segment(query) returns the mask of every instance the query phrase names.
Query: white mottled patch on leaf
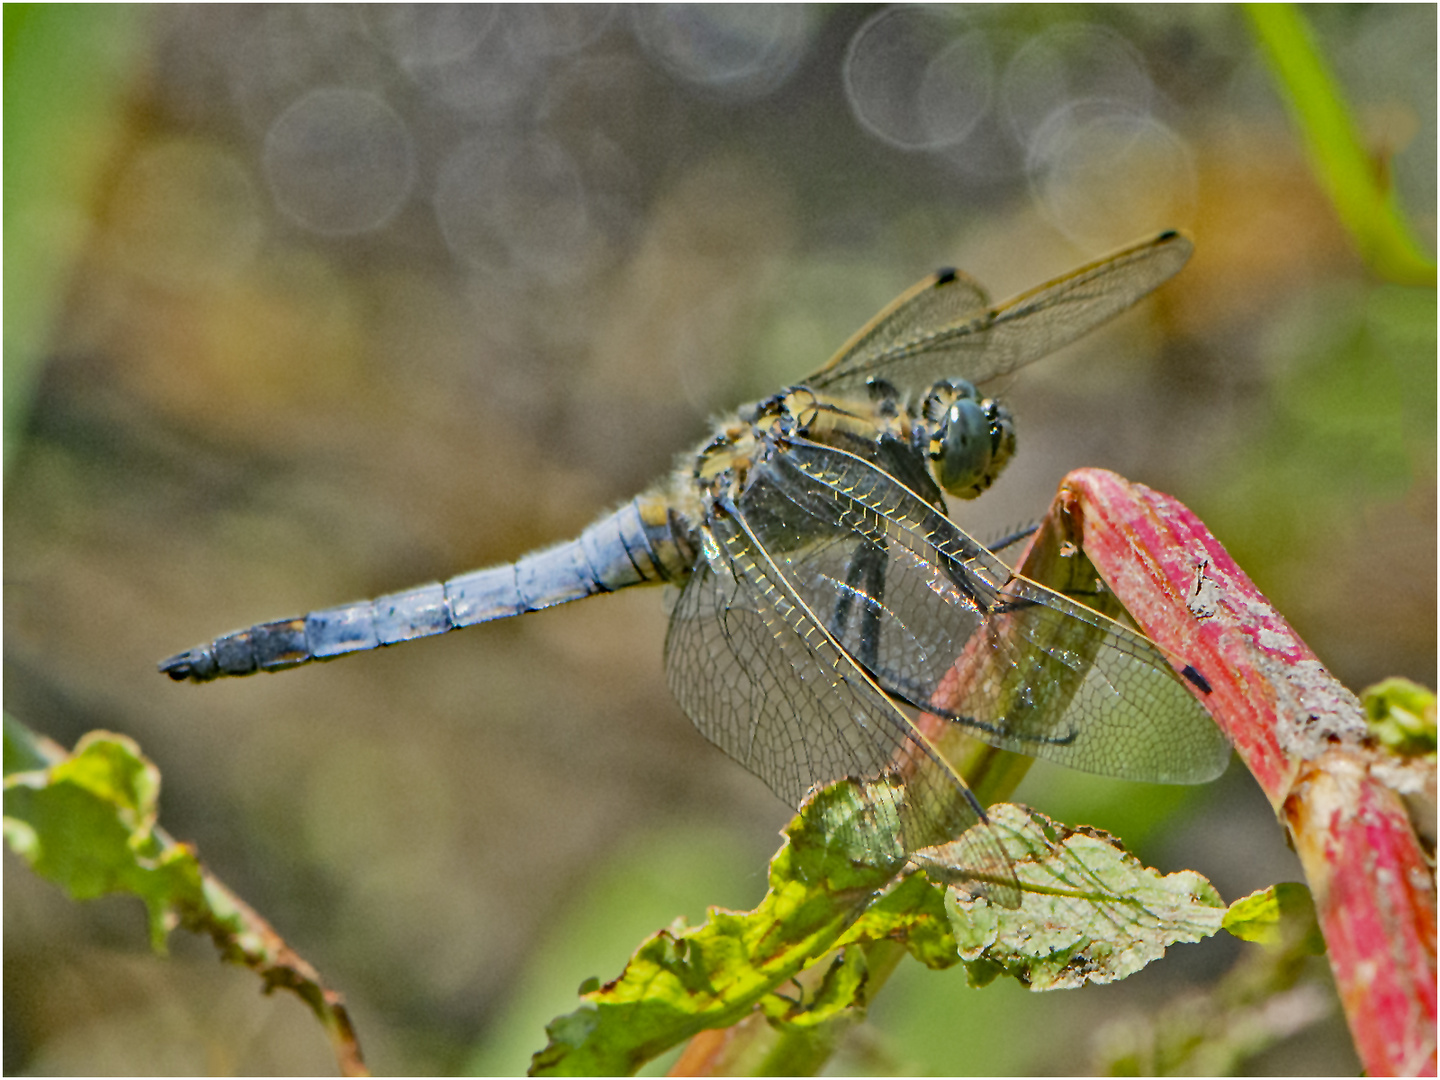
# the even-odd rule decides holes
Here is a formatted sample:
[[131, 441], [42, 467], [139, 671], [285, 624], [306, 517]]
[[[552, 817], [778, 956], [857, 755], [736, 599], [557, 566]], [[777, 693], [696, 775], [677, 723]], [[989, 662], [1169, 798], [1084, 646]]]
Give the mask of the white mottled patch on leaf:
[[1165, 875], [1145, 866], [1105, 832], [1089, 828], [1069, 829], [1023, 806], [1004, 804], [989, 809], [990, 819], [1015, 867], [1023, 892], [1021, 907], [1011, 911], [967, 894], [961, 886], [947, 889], [946, 906], [962, 959], [972, 964], [972, 981], [989, 981], [1001, 969], [1032, 989], [1060, 989], [1119, 980], [1162, 956], [1168, 944], [1199, 941], [1220, 929], [1226, 906], [1205, 877], [1189, 870]]

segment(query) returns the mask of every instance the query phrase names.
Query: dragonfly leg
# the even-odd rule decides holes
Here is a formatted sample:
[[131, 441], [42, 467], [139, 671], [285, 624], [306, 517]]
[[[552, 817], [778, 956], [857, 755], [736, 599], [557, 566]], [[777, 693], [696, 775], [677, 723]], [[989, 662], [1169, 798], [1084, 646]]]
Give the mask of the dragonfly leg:
[[1039, 526], [1036, 522], [1027, 526], [1017, 529], [1001, 537], [987, 545], [989, 551], [998, 556], [1001, 552], [1026, 540], [1038, 531]]

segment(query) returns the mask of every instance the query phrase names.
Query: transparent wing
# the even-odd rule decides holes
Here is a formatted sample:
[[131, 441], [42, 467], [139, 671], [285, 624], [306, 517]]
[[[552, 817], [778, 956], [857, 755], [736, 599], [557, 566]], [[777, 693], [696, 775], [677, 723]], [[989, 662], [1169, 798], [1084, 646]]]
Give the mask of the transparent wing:
[[990, 883], [989, 894], [1000, 903], [1019, 903], [1012, 869], [969, 789], [905, 716], [827, 633], [749, 529], [747, 520], [733, 508], [717, 510], [704, 532], [705, 555], [673, 609], [666, 645], [667, 674], [673, 692], [698, 729], [711, 741], [759, 777], [783, 800], [797, 806], [812, 786], [850, 777], [870, 782], [865, 789], [877, 805], [845, 842], [880, 859], [893, 858], [897, 840], [907, 853], [962, 837], [963, 869]]
[[991, 745], [1102, 775], [1152, 782], [1195, 783], [1213, 779], [1225, 769], [1231, 751], [1222, 734], [1152, 641], [1030, 580], [1018, 576], [942, 514], [881, 469], [843, 450], [798, 440], [773, 447], [751, 489], [768, 489], [767, 538], [803, 602], [816, 612], [838, 644], [894, 699], [958, 724]]
[[885, 379], [911, 395], [920, 394], [940, 378], [963, 378], [976, 383], [1009, 372], [1072, 341], [1137, 302], [1179, 271], [1192, 253], [1191, 241], [1179, 232], [1167, 232], [1120, 251], [993, 308], [979, 283], [956, 271], [940, 272], [908, 291], [877, 316], [804, 384], [820, 391], [854, 391], [874, 376]]

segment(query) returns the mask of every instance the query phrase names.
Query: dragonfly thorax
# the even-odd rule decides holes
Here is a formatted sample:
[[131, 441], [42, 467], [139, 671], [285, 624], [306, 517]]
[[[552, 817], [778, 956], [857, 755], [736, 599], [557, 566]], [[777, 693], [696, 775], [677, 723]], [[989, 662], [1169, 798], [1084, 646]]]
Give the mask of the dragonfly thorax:
[[973, 499], [988, 489], [1014, 455], [1016, 442], [1013, 416], [1006, 407], [994, 399], [981, 397], [975, 387], [966, 380], [941, 380], [933, 385], [923, 401], [914, 422], [914, 444], [926, 454], [936, 481], [944, 491], [958, 498]]
[[872, 448], [885, 439], [912, 444], [909, 413], [900, 406], [893, 387], [867, 388], [861, 395], [840, 397], [818, 393], [800, 384], [739, 410], [741, 424], [722, 424], [710, 441], [698, 450], [692, 478], [716, 492], [724, 490], [736, 493], [745, 487], [751, 465], [762, 459], [775, 442], [798, 438], [844, 448], [868, 459], [874, 456]]

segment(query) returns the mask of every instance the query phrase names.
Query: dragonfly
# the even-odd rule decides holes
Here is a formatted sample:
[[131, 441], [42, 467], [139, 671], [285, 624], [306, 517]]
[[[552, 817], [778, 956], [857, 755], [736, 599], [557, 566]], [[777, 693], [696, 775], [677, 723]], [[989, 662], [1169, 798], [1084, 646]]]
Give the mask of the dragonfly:
[[509, 563], [380, 597], [252, 626], [164, 660], [158, 668], [173, 679], [195, 682], [279, 670], [455, 630], [633, 586], [661, 584], [672, 589], [665, 652], [666, 680], [683, 710], [703, 735], [794, 807], [820, 786], [850, 779], [863, 807], [843, 839], [876, 857], [947, 850], [950, 872], [1009, 907], [1018, 903], [1014, 873], [978, 799], [936, 745], [935, 731], [957, 727], [988, 745], [1111, 777], [1165, 783], [1204, 783], [1224, 771], [1231, 748], [1198, 700], [1209, 688], [1202, 674], [1171, 660], [1144, 635], [1016, 572], [949, 518], [945, 496], [973, 500], [990, 487], [1016, 451], [1015, 417], [974, 385], [1006, 374], [1063, 346], [1136, 303], [1181, 270], [1193, 248], [1185, 234], [1169, 230], [996, 305], [966, 273], [944, 268], [898, 297], [808, 378], [728, 415], [671, 473], [573, 539]]

